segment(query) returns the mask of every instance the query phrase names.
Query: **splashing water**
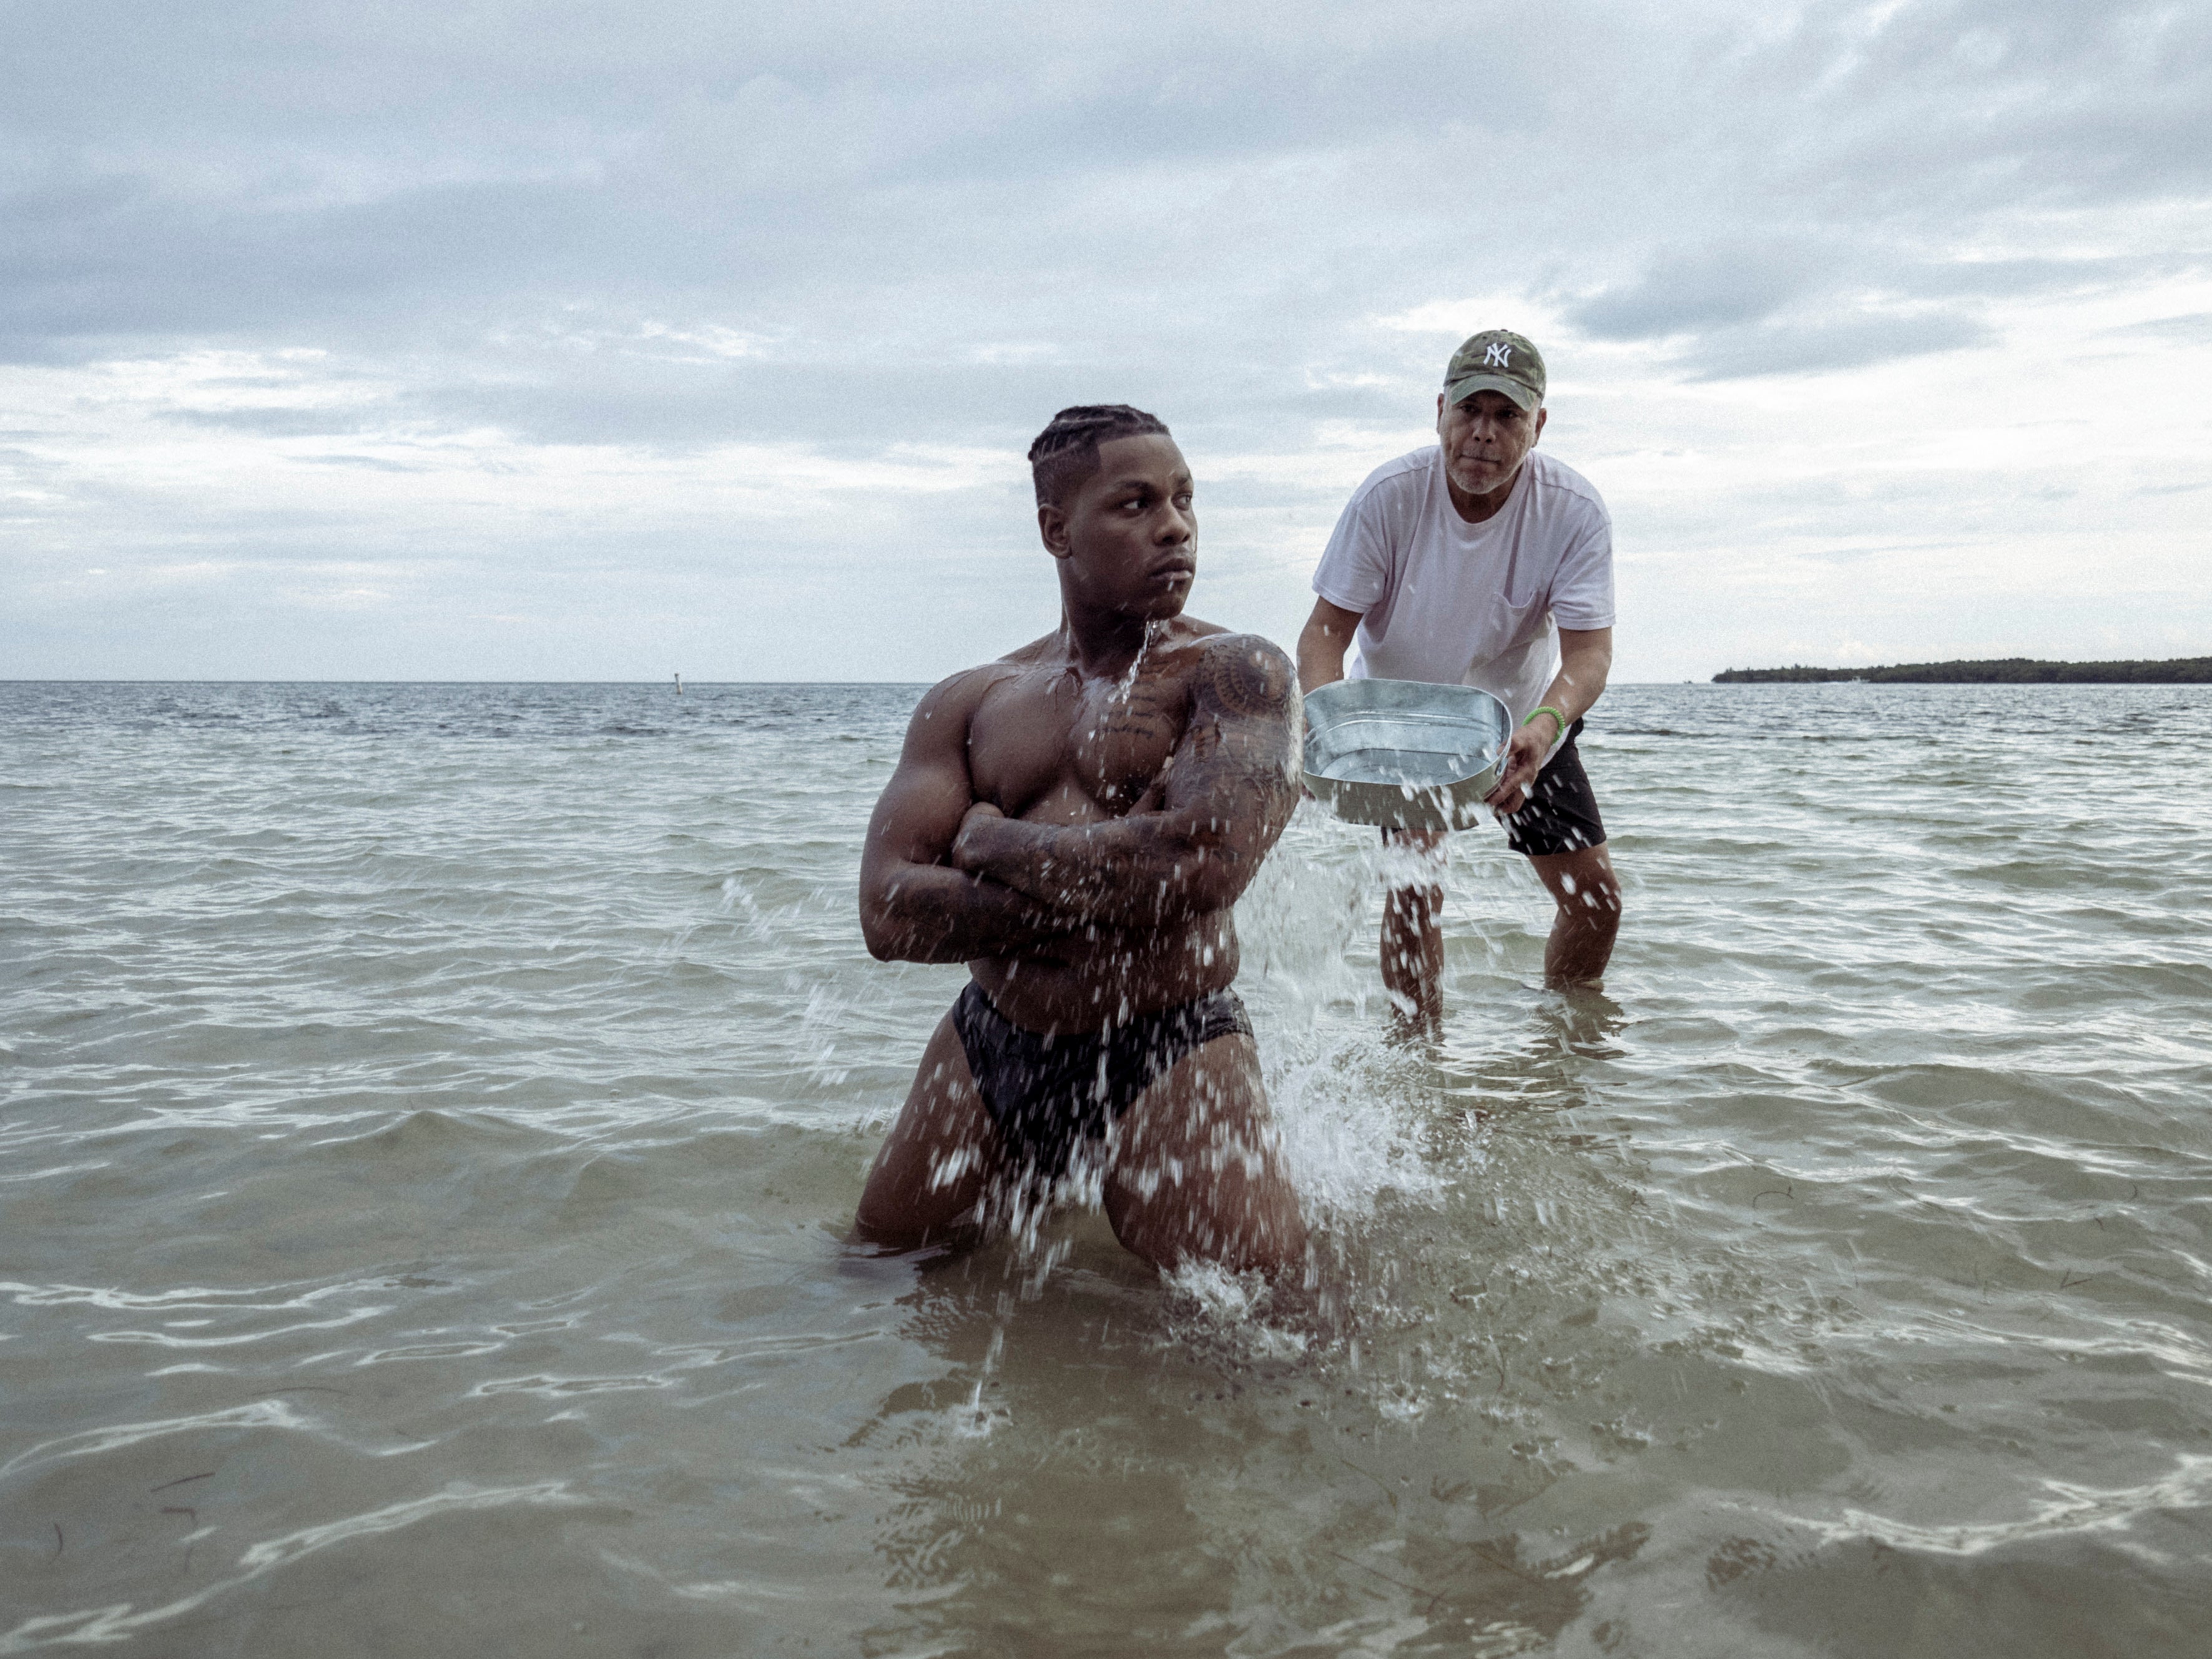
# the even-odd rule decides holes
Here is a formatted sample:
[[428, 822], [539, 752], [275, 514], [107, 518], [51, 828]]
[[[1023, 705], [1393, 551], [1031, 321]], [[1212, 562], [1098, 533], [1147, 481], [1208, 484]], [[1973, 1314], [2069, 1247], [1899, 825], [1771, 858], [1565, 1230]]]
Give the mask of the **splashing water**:
[[1155, 620], [1146, 623], [1137, 651], [1121, 676], [1117, 679], [1109, 694], [1109, 702], [1118, 701], [1127, 704], [1133, 696], [1146, 658], [1154, 643], [1165, 635], [1169, 623]]

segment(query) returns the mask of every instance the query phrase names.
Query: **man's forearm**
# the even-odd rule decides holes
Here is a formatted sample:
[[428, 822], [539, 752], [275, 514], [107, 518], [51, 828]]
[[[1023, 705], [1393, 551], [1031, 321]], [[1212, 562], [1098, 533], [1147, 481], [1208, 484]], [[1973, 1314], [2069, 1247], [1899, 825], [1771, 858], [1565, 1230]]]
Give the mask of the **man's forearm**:
[[1349, 646], [1349, 635], [1340, 634], [1319, 623], [1310, 622], [1299, 635], [1297, 667], [1301, 691], [1310, 693], [1322, 685], [1336, 683], [1344, 678], [1344, 665]]
[[886, 880], [863, 909], [863, 927], [872, 954], [883, 960], [954, 963], [1021, 952], [1081, 929], [1087, 920], [993, 878], [947, 867], [909, 865]]
[[1606, 689], [1610, 666], [1610, 652], [1592, 652], [1563, 656], [1561, 667], [1540, 701], [1565, 714], [1560, 733], [1593, 707]]
[[1533, 713], [1510, 739], [1508, 762], [1498, 785], [1486, 799], [1499, 812], [1516, 811], [1525, 801], [1525, 793], [1552, 751], [1563, 741], [1571, 727], [1598, 699], [1605, 688], [1611, 662], [1610, 641], [1589, 641], [1562, 647], [1562, 666], [1547, 689], [1538, 707], [1558, 718], [1558, 730]]
[[1586, 690], [1584, 684], [1571, 678], [1563, 669], [1545, 690], [1538, 706], [1559, 712], [1563, 717], [1558, 737], [1564, 737], [1566, 728], [1583, 715], [1596, 700], [1596, 694]]
[[1057, 911], [1090, 922], [1120, 927], [1146, 927], [1223, 908], [1242, 890], [1233, 850], [1198, 840], [1176, 814], [1143, 813], [1094, 825], [1055, 826], [1000, 818], [970, 823], [957, 857], [969, 868]]

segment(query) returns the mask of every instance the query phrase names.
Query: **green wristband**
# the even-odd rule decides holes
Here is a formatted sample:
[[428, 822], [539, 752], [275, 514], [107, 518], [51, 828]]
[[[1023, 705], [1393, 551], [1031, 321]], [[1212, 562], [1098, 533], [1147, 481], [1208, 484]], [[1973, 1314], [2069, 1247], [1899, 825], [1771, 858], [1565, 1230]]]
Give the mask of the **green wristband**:
[[1542, 704], [1534, 708], [1522, 724], [1524, 727], [1534, 721], [1538, 715], [1548, 714], [1554, 718], [1558, 728], [1554, 742], [1564, 738], [1567, 732], [1570, 722], [1560, 709], [1550, 704]]

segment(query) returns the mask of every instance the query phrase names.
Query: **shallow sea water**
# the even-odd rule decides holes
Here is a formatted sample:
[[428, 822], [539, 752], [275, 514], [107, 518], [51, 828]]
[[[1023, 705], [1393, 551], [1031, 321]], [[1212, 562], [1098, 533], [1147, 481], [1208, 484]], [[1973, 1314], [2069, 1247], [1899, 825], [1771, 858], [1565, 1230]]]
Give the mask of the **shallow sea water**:
[[519, 1655], [2156, 1654], [2204, 1651], [2212, 1559], [2212, 696], [2202, 688], [1618, 687], [1584, 738], [1630, 905], [1605, 995], [1564, 1000], [1538, 985], [1546, 902], [1492, 829], [1454, 838], [1446, 1042], [1429, 1057], [1382, 1043], [1372, 836], [1304, 808], [1240, 911], [1249, 1000], [1291, 1158], [1353, 1310], [1340, 1340], [1304, 1344], [1231, 1283], [1152, 1277], [1090, 1216], [963, 1259], [875, 1258], [843, 1242], [864, 1170], [962, 970], [871, 962], [853, 910], [858, 841], [915, 692], [904, 687], [6, 684], [0, 702], [0, 1654], [86, 1646], [144, 1655]]

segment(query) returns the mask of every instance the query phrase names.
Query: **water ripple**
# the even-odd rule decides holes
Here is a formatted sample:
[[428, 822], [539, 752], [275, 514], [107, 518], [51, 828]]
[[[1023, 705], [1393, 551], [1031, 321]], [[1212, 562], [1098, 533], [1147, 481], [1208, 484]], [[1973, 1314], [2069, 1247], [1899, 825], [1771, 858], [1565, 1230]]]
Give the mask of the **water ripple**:
[[[253, 1654], [442, 1651], [471, 1620], [518, 1651], [1079, 1649], [1109, 1627], [1158, 1652], [1299, 1653], [1352, 1649], [1907, 1651], [1929, 1631], [2022, 1658], [2100, 1644], [2170, 1651], [2200, 1608], [2212, 1421], [2212, 694], [2177, 688], [1616, 687], [1583, 739], [1628, 892], [1628, 921], [1605, 995], [1562, 1000], [1539, 983], [1548, 901], [1488, 829], [1458, 838], [1448, 888], [1448, 1030], [1433, 1055], [1380, 1042], [1378, 847], [1307, 807], [1239, 908], [1249, 1000], [1291, 1160], [1354, 1307], [1340, 1342], [1278, 1328], [1249, 1286], [1150, 1279], [1086, 1217], [1022, 1249], [916, 1263], [845, 1248], [860, 1177], [961, 970], [872, 962], [853, 915], [860, 832], [896, 750], [911, 688], [0, 685], [11, 877], [0, 919], [0, 1553], [1, 1652], [95, 1642]], [[2112, 793], [2111, 734], [2129, 743], [2127, 789]]]

